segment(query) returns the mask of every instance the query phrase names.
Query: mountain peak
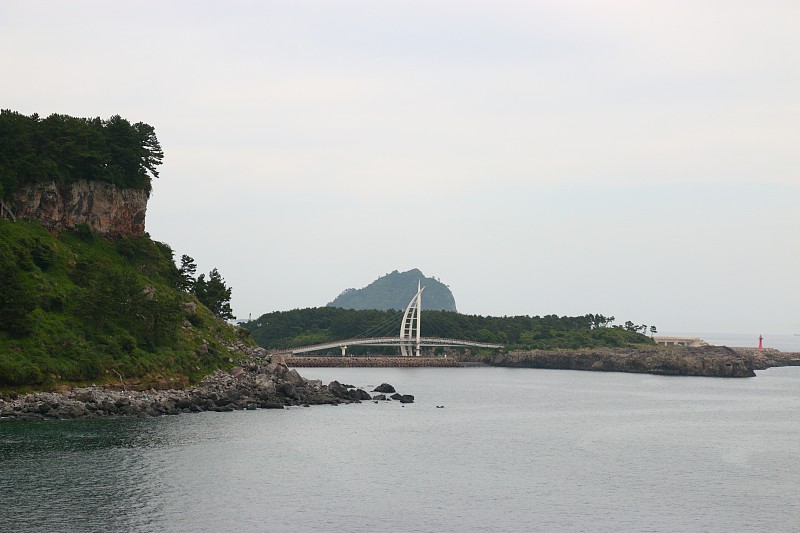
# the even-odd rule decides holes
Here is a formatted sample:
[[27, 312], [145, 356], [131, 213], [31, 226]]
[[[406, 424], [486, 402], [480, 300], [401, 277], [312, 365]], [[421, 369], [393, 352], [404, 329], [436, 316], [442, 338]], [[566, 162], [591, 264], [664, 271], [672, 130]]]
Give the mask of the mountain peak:
[[415, 268], [405, 272], [394, 271], [380, 277], [365, 287], [360, 289], [350, 288], [343, 291], [331, 302], [326, 305], [330, 307], [339, 307], [353, 309], [375, 309], [382, 310], [395, 309], [404, 310], [417, 292], [418, 281], [426, 288], [423, 298], [423, 309], [436, 310], [456, 311], [455, 300], [449, 288], [437, 279], [425, 277], [421, 270]]

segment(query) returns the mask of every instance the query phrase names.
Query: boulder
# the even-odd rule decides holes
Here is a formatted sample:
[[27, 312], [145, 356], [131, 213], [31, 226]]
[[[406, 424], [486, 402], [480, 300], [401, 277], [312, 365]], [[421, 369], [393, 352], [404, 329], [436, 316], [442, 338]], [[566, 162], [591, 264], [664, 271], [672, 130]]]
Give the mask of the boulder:
[[318, 392], [322, 391], [322, 381], [320, 380], [307, 380], [306, 383], [306, 388], [314, 392]]
[[328, 391], [336, 397], [342, 399], [350, 399], [349, 390], [337, 381], [329, 382]]
[[373, 400], [383, 400], [383, 401], [387, 400], [387, 398], [385, 394], [379, 394], [372, 397]]
[[297, 385], [302, 385], [305, 381], [299, 374], [296, 369], [290, 369], [284, 374], [283, 379]]
[[400, 399], [400, 403], [414, 403], [414, 396], [412, 395], [402, 395]]
[[297, 388], [293, 383], [285, 382], [279, 386], [279, 392], [283, 395], [289, 398], [296, 399], [300, 399]]
[[257, 381], [256, 384], [257, 388], [261, 391], [261, 394], [265, 394], [269, 396], [275, 396], [277, 392], [276, 386], [274, 381], [267, 379], [263, 381]]
[[350, 398], [356, 401], [366, 400], [370, 400], [371, 396], [367, 392], [362, 389], [356, 389], [350, 391]]
[[382, 384], [375, 388], [372, 392], [385, 393], [392, 393], [396, 392], [394, 387], [391, 385], [387, 383], [382, 383]]

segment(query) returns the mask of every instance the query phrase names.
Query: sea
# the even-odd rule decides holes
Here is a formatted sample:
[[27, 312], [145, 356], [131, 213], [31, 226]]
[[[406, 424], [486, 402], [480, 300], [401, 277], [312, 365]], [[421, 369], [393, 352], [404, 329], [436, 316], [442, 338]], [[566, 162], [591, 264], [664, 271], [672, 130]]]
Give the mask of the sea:
[[800, 367], [769, 368], [750, 378], [734, 379], [532, 369], [474, 368], [303, 368], [304, 377], [371, 388], [385, 382], [416, 398], [413, 404], [368, 401], [361, 404], [182, 415], [158, 418], [28, 422], [0, 420], [0, 532], [607, 532], [800, 532]]
[[669, 331], [663, 333], [659, 332], [657, 335], [673, 336], [694, 337], [700, 338], [712, 345], [722, 345], [732, 347], [744, 347], [757, 348], [759, 344], [759, 337], [763, 338], [762, 342], [764, 348], [772, 348], [786, 352], [800, 352], [800, 331], [796, 334], [779, 333], [738, 333], [734, 334], [730, 333], [698, 332], [676, 331]]

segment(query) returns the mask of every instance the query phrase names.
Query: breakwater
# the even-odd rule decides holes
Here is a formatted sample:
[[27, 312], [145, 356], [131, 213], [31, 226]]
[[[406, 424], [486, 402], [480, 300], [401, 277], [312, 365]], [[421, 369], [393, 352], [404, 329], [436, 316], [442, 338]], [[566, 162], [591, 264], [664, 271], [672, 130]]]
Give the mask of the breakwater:
[[465, 365], [454, 358], [410, 357], [369, 356], [357, 357], [294, 356], [285, 358], [286, 364], [291, 367], [460, 367]]

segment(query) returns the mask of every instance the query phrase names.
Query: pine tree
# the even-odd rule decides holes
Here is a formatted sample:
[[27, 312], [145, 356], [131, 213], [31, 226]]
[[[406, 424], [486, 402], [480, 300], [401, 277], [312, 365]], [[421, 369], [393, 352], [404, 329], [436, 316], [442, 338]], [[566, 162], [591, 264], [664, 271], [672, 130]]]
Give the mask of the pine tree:
[[195, 282], [195, 275], [197, 268], [197, 266], [193, 258], [184, 254], [181, 258], [181, 265], [179, 269], [179, 275], [176, 288], [186, 292], [192, 292]]
[[234, 319], [230, 305], [231, 293], [232, 289], [226, 286], [224, 280], [215, 267], [209, 274], [208, 280], [206, 280], [205, 275], [201, 274], [196, 280], [193, 287], [193, 291], [199, 301], [217, 316], [223, 319]]

